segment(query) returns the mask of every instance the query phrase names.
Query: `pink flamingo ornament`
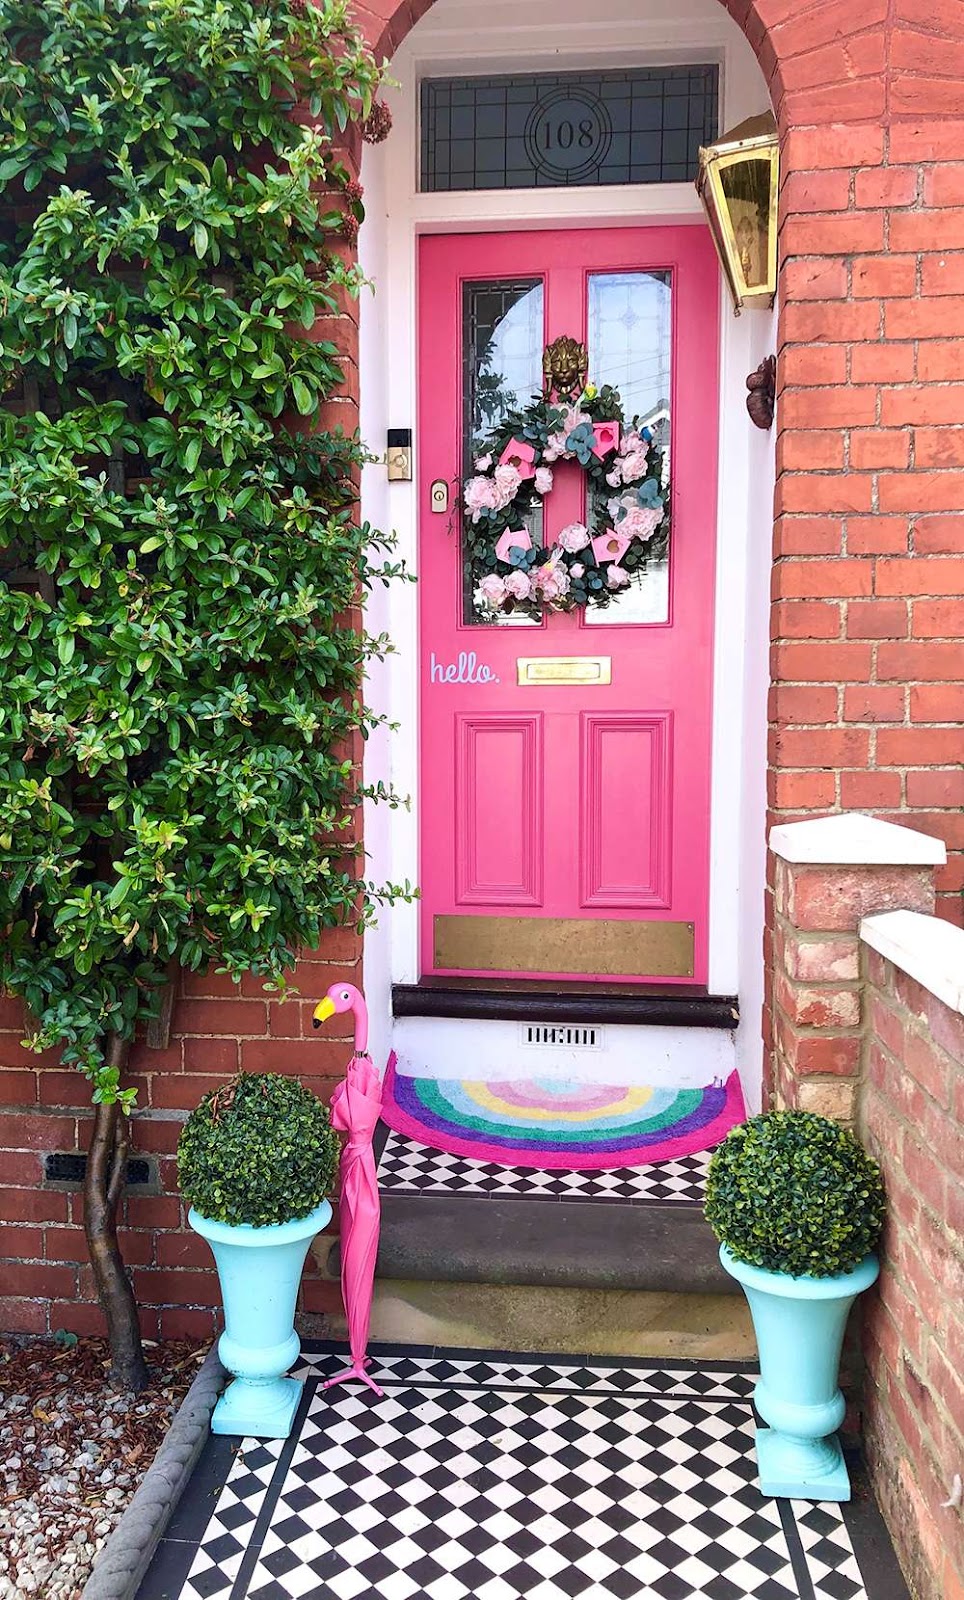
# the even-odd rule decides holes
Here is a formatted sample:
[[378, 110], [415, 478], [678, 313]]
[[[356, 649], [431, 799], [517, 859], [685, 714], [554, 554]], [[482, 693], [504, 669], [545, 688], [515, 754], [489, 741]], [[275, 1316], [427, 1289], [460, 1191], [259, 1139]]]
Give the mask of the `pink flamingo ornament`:
[[315, 1028], [335, 1014], [354, 1013], [354, 1052], [344, 1080], [335, 1090], [331, 1103], [332, 1126], [348, 1135], [341, 1154], [341, 1286], [348, 1327], [351, 1366], [325, 1383], [324, 1388], [351, 1379], [360, 1379], [380, 1398], [383, 1392], [365, 1369], [370, 1365], [367, 1349], [381, 1213], [372, 1138], [381, 1112], [382, 1084], [367, 1052], [368, 1036], [368, 1012], [363, 994], [351, 983], [334, 984], [312, 1013]]

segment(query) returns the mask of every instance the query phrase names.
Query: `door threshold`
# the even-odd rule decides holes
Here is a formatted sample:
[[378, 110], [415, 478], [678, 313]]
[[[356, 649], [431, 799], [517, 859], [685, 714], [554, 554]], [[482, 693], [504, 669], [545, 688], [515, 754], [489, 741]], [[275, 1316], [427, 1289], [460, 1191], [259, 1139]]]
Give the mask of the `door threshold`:
[[735, 1030], [739, 1021], [738, 997], [713, 995], [694, 985], [665, 988], [647, 985], [565, 983], [552, 980], [500, 980], [426, 977], [415, 984], [397, 984], [392, 986], [392, 1006], [395, 1017], [422, 1017], [562, 1023], [607, 1023], [646, 1026], [696, 1027]]

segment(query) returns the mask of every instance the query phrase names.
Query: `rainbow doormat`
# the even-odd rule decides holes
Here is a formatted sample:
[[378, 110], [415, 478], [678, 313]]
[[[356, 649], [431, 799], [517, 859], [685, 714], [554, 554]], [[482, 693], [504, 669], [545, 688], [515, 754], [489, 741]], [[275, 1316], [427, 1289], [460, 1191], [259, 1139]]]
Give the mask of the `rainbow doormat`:
[[388, 1127], [441, 1151], [482, 1161], [544, 1169], [599, 1170], [667, 1161], [713, 1148], [746, 1116], [738, 1074], [734, 1071], [724, 1085], [693, 1089], [611, 1086], [561, 1079], [477, 1082], [409, 1077], [397, 1073], [393, 1055], [386, 1074], [382, 1116]]

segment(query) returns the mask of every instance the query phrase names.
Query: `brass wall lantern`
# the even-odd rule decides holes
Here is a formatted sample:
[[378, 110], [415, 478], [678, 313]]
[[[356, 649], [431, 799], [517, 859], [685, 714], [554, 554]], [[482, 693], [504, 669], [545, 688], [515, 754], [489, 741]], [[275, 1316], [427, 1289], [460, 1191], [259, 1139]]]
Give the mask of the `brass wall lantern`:
[[704, 207], [723, 270], [733, 297], [737, 316], [744, 305], [771, 306], [776, 291], [779, 154], [776, 125], [772, 114], [766, 113], [740, 123], [712, 145], [700, 149], [696, 187]]

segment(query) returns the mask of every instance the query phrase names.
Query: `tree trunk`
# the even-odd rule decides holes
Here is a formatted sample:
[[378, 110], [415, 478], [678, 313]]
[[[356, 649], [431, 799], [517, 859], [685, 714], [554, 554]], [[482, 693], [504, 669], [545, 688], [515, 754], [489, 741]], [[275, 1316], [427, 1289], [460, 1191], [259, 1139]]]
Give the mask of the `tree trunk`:
[[[84, 1227], [99, 1300], [106, 1319], [112, 1359], [111, 1376], [117, 1384], [138, 1393], [148, 1382], [134, 1297], [119, 1249], [117, 1237], [117, 1211], [125, 1185], [129, 1143], [128, 1123], [118, 1104], [96, 1106], [87, 1159], [84, 1192]], [[114, 1033], [108, 1038], [107, 1063], [122, 1070], [130, 1047]]]

